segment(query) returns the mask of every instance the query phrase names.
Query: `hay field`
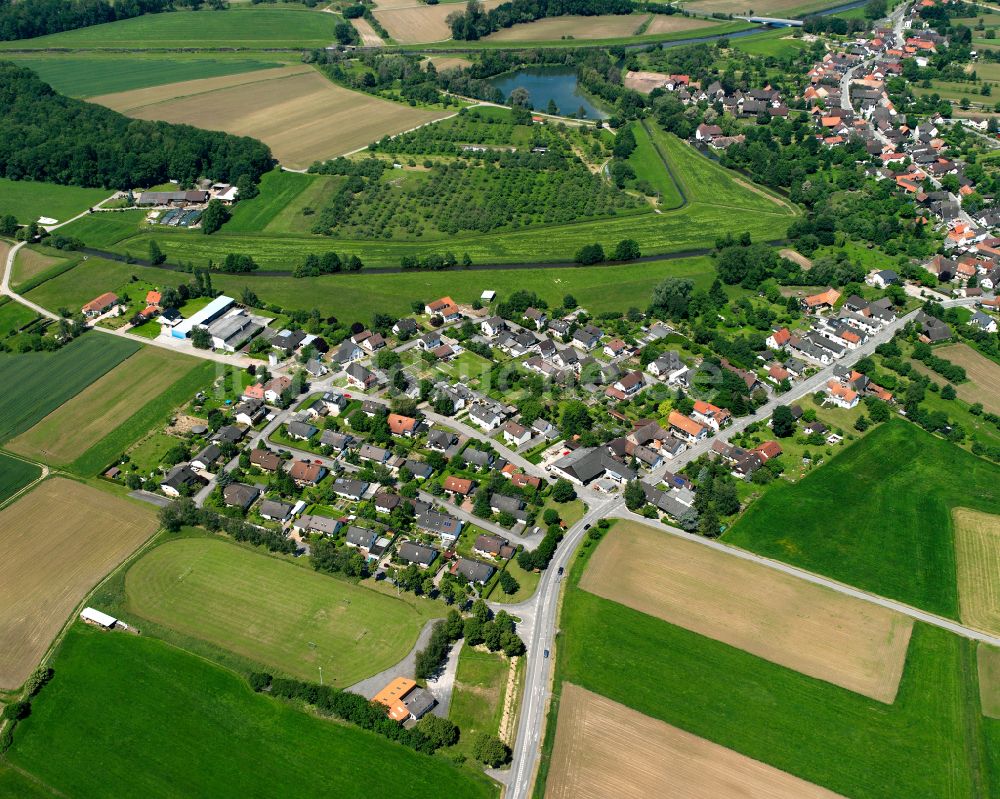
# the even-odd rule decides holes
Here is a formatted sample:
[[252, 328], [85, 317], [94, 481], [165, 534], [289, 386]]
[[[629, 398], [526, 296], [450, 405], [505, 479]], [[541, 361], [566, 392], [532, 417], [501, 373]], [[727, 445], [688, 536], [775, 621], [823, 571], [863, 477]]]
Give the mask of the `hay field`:
[[443, 72], [444, 70], [465, 68], [471, 66], [473, 62], [466, 58], [458, 56], [436, 56], [426, 59], [432, 63], [439, 72]]
[[[457, 4], [449, 3], [434, 5], [417, 4], [411, 1], [403, 3], [379, 3], [376, 9], [373, 13], [394, 40], [401, 44], [417, 44], [443, 41], [451, 39], [451, 31], [446, 19], [450, 14], [463, 11], [463, 7]], [[485, 12], [500, 4], [501, 0], [484, 0], [481, 4]]]
[[656, 14], [644, 33], [647, 35], [663, 34], [690, 30], [717, 25], [718, 23], [714, 21], [676, 15], [670, 15]]
[[959, 398], [970, 403], [982, 403], [985, 410], [1000, 414], [1000, 366], [964, 343], [958, 343], [934, 349], [936, 355], [965, 368], [969, 382], [954, 386]]
[[977, 649], [978, 670], [981, 706], [983, 714], [991, 718], [1000, 719], [1000, 649], [980, 643]]
[[[51, 267], [65, 263], [69, 259], [46, 254], [26, 246], [17, 251], [10, 281], [14, 288], [23, 283], [36, 277]], [[6, 257], [6, 252], [0, 252], [0, 256]]]
[[194, 358], [157, 347], [144, 347], [23, 433], [9, 442], [8, 447], [13, 452], [57, 465], [69, 464], [117, 428], [139, 408], [154, 399], [199, 363]]
[[579, 586], [592, 593], [752, 653], [757, 656], [886, 703], [893, 703], [905, 662], [913, 622], [908, 617], [826, 589], [633, 522], [618, 522], [593, 556]]
[[953, 512], [960, 612], [963, 623], [994, 634], [1000, 634], [1000, 515], [985, 513], [964, 508], [955, 508]]
[[125, 576], [126, 608], [144, 619], [302, 679], [315, 680], [321, 666], [325, 683], [344, 688], [397, 663], [410, 651], [427, 619], [444, 615], [444, 605], [423, 599], [400, 598], [323, 574], [217, 539], [194, 538], [171, 541], [154, 548], [132, 565]]
[[558, 40], [567, 37], [584, 40], [593, 39], [620, 38], [635, 35], [637, 30], [647, 18], [647, 14], [631, 15], [576, 16], [572, 15], [544, 18], [532, 22], [513, 25], [484, 37], [484, 41], [522, 41], [526, 42]]
[[450, 114], [442, 111], [430, 111], [398, 104], [338, 86], [310, 68], [288, 67], [219, 78], [187, 82], [95, 98], [97, 102], [136, 118], [182, 123], [257, 138], [269, 145], [274, 155], [284, 166], [302, 169], [314, 162], [359, 149], [387, 134], [392, 135]]
[[144, 507], [83, 484], [56, 477], [45, 482], [0, 512], [0, 588], [0, 689], [15, 689], [27, 678], [75, 606], [95, 584], [137, 548], [156, 528], [156, 517], [152, 507]]
[[383, 40], [368, 21], [363, 18], [355, 18], [350, 21], [357, 31], [361, 38], [362, 45], [368, 47], [379, 47], [385, 44]]
[[839, 795], [727, 748], [650, 717], [570, 683], [564, 683], [559, 707], [556, 738], [545, 793], [547, 799], [646, 799], [650, 797], [680, 797], [693, 799], [836, 799]]

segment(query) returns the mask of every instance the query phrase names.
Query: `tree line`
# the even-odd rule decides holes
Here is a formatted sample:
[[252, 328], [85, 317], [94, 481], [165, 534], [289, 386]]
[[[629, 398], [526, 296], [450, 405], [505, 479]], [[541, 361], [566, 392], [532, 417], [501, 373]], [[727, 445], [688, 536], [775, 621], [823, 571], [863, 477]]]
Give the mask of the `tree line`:
[[123, 0], [113, 3], [106, 0], [16, 0], [0, 0], [0, 40], [8, 41], [29, 38], [96, 25], [172, 9], [172, 0]]
[[12, 179], [28, 179], [81, 186], [122, 189], [160, 184], [172, 179], [188, 185], [203, 177], [228, 183], [257, 182], [262, 174], [273, 168], [275, 162], [268, 147], [255, 139], [162, 122], [134, 120], [110, 109], [60, 95], [31, 70], [8, 62], [0, 62], [0, 175]]
[[508, 28], [515, 24], [529, 22], [543, 18], [570, 15], [594, 16], [608, 14], [630, 14], [636, 6], [631, 0], [514, 0], [504, 3], [489, 11], [484, 11], [482, 5], [476, 0], [470, 0], [464, 13], [457, 12], [447, 18], [455, 40], [476, 40], [502, 28]]

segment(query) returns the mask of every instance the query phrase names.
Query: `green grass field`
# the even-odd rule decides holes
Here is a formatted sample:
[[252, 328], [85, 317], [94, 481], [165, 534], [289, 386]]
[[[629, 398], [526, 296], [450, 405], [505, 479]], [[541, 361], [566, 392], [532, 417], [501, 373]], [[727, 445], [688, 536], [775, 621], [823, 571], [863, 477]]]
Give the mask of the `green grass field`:
[[409, 652], [426, 620], [444, 615], [443, 605], [411, 597], [402, 599], [321, 574], [223, 541], [201, 538], [168, 542], [150, 551], [132, 566], [125, 577], [126, 608], [128, 612], [300, 678], [317, 680], [322, 666], [324, 682], [345, 688], [396, 663]]
[[541, 572], [528, 572], [521, 568], [517, 562], [516, 558], [512, 558], [507, 564], [505, 568], [518, 582], [519, 588], [515, 593], [509, 595], [505, 593], [497, 586], [489, 596], [490, 601], [507, 604], [515, 604], [528, 600], [534, 595], [541, 577]]
[[289, 705], [253, 693], [239, 676], [155, 639], [119, 633], [105, 633], [78, 623], [69, 631], [54, 660], [55, 678], [32, 703], [32, 715], [18, 725], [8, 759], [63, 796], [85, 799], [113, 796], [180, 797], [207, 796], [265, 796], [361, 798], [388, 794], [381, 776], [376, 783], [373, 769], [403, 776], [410, 799], [478, 799], [496, 795], [486, 780], [458, 769], [443, 758], [424, 756], [365, 731], [313, 717]]
[[709, 288], [714, 278], [712, 263], [707, 256], [645, 263], [627, 266], [587, 267], [559, 269], [527, 269], [523, 270], [416, 272], [382, 275], [371, 273], [312, 278], [213, 276], [213, 286], [237, 297], [245, 286], [251, 287], [263, 300], [293, 309], [318, 307], [323, 313], [369, 322], [373, 312], [382, 311], [399, 315], [409, 313], [412, 300], [450, 295], [458, 302], [472, 302], [486, 287], [505, 297], [519, 289], [535, 291], [554, 306], [570, 291], [583, 307], [595, 313], [612, 310], [624, 311], [633, 305], [642, 308], [648, 304], [653, 287], [667, 276], [690, 277], [698, 287]]
[[462, 734], [460, 741], [451, 750], [471, 757], [471, 746], [474, 736], [480, 732], [497, 734], [501, 720], [509, 670], [509, 661], [500, 654], [474, 650], [464, 646], [459, 654], [455, 685], [448, 718], [460, 727]]
[[51, 799], [54, 795], [31, 778], [6, 765], [0, 764], [0, 799]]
[[[5, 337], [21, 329], [39, 317], [34, 311], [18, 302], [14, 301], [0, 302], [0, 337]], [[10, 299], [5, 297], [4, 300]]]
[[68, 271], [55, 270], [57, 274], [24, 294], [31, 301], [54, 311], [65, 306], [76, 313], [84, 304], [105, 292], [110, 291], [120, 294], [127, 289], [132, 277], [156, 285], [175, 285], [189, 279], [189, 275], [98, 258], [88, 257]]
[[731, 47], [753, 55], [781, 58], [788, 55], [792, 55], [809, 46], [806, 42], [796, 38], [791, 38], [788, 29], [780, 29], [749, 37], [745, 37], [731, 40]]
[[41, 469], [36, 465], [0, 452], [0, 505], [17, 492], [38, 478], [41, 474]]
[[279, 218], [285, 219], [291, 210], [297, 207], [296, 199], [316, 182], [322, 183], [329, 179], [318, 176], [281, 171], [277, 169], [264, 175], [261, 181], [260, 194], [255, 198], [237, 203], [230, 221], [226, 223], [225, 229], [227, 233], [262, 232]]
[[0, 177], [0, 216], [14, 215], [21, 224], [27, 224], [42, 217], [54, 218], [59, 221], [64, 221], [86, 210], [93, 205], [113, 194], [113, 190], [98, 188], [85, 188], [24, 180], [12, 180]]
[[283, 66], [280, 62], [241, 58], [145, 58], [131, 53], [127, 57], [110, 55], [89, 56], [53, 54], [39, 55], [16, 55], [9, 59], [33, 70], [46, 82], [59, 92], [71, 97], [84, 98], [190, 80], [236, 74]]
[[52, 353], [0, 354], [0, 381], [6, 387], [0, 399], [0, 444], [28, 429], [53, 410], [136, 351], [140, 345], [122, 338], [91, 332]]
[[627, 161], [636, 174], [636, 181], [644, 181], [651, 185], [658, 193], [658, 200], [660, 209], [671, 209], [679, 207], [683, 201], [676, 184], [669, 174], [646, 129], [641, 124], [635, 123], [632, 127], [636, 142], [636, 148]]
[[900, 420], [890, 421], [796, 484], [776, 486], [750, 508], [725, 536], [727, 542], [951, 618], [958, 618], [956, 574], [951, 507], [962, 506], [993, 513], [1000, 512], [1000, 468]]
[[761, 659], [747, 653], [590, 594], [576, 587], [583, 558], [576, 562], [563, 607], [557, 651], [557, 681], [566, 680], [853, 799], [895, 799], [918, 796], [939, 799], [996, 796], [1000, 776], [988, 772], [981, 727], [993, 723], [981, 718], [975, 680], [975, 645], [936, 628], [916, 623], [900, 689], [894, 704], [887, 705]]
[[197, 392], [207, 389], [223, 367], [218, 363], [210, 361], [199, 361], [165, 391], [154, 397], [137, 397], [133, 414], [122, 420], [116, 428], [96, 442], [68, 466], [71, 471], [84, 476], [95, 476], [120, 457], [127, 449], [144, 436], [158, 423], [165, 423], [173, 410], [191, 400]]
[[154, 14], [13, 42], [3, 42], [0, 49], [34, 49], [67, 48], [83, 50], [99, 48], [129, 48], [150, 50], [181, 48], [299, 49], [329, 46], [334, 40], [333, 30], [338, 16], [290, 4], [275, 8], [247, 7], [236, 6], [225, 11], [204, 10]]
[[[757, 241], [784, 237], [795, 210], [785, 201], [753, 185], [715, 163], [675, 137], [653, 130], [690, 202], [674, 212], [621, 214], [606, 219], [485, 234], [462, 233], [437, 241], [364, 240], [273, 232], [231, 232], [227, 227], [210, 237], [173, 229], [139, 229], [140, 216], [133, 214], [108, 214], [85, 218], [64, 230], [91, 245], [144, 257], [151, 238], [155, 240], [171, 262], [219, 263], [231, 252], [252, 254], [262, 269], [290, 271], [308, 255], [334, 250], [342, 254], [358, 254], [368, 267], [398, 266], [403, 255], [439, 254], [448, 250], [460, 255], [467, 252], [475, 263], [556, 262], [570, 260], [581, 246], [598, 241], [609, 251], [621, 238], [635, 238], [645, 254], [674, 252], [711, 246], [720, 233], [749, 231]], [[267, 218], [271, 201], [263, 197], [261, 218]], [[254, 225], [250, 208], [238, 226]], [[285, 181], [275, 181], [276, 190], [284, 190]]]

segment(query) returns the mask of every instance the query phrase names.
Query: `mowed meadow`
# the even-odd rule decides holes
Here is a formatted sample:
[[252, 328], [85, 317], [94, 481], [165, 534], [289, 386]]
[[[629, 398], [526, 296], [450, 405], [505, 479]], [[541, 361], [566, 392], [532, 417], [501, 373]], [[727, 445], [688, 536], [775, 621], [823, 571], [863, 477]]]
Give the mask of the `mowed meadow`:
[[448, 112], [423, 109], [395, 103], [338, 86], [309, 66], [299, 65], [173, 83], [94, 97], [93, 101], [136, 118], [186, 124], [256, 138], [266, 143], [280, 163], [292, 168], [304, 168], [316, 161], [347, 153], [365, 146], [385, 135], [392, 135], [448, 115]]
[[[341, 799], [396, 795], [402, 779], [409, 799], [487, 799], [498, 794], [488, 781], [441, 758], [423, 755], [358, 728], [321, 719], [290, 705], [253, 692], [241, 676], [153, 638], [101, 631], [77, 622], [69, 631], [53, 660], [55, 677], [32, 703], [32, 715], [18, 725], [7, 759], [49, 788], [48, 793], [84, 799], [102, 799], [109, 796], [242, 796], [337, 797]], [[386, 781], [379, 770], [402, 776]]]
[[134, 563], [125, 575], [122, 614], [143, 626], [143, 619], [234, 653], [248, 661], [303, 679], [318, 681], [321, 668], [325, 683], [345, 688], [400, 661], [412, 648], [422, 627], [432, 617], [445, 615], [444, 607], [430, 601], [385, 594], [335, 578], [220, 540], [190, 538], [159, 544]]

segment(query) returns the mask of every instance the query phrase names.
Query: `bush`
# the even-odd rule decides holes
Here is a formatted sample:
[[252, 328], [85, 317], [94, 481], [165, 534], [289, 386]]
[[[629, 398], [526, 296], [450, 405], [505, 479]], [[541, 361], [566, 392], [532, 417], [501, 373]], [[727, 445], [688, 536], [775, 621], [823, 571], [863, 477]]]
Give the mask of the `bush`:
[[28, 679], [25, 685], [26, 692], [29, 697], [35, 696], [41, 689], [44, 685], [50, 681], [54, 673], [53, 668], [46, 666], [40, 666], [36, 668]]
[[273, 679], [271, 674], [264, 672], [251, 672], [248, 678], [248, 681], [252, 689], [256, 692], [261, 692], [267, 690], [271, 685]]
[[416, 729], [426, 737], [429, 742], [435, 749], [452, 745], [458, 742], [460, 734], [459, 728], [452, 721], [429, 713], [417, 723]]
[[603, 248], [598, 242], [590, 245], [585, 245], [575, 254], [575, 261], [580, 264], [585, 265], [591, 265], [603, 262], [606, 258]]
[[508, 571], [501, 571], [499, 578], [499, 582], [501, 589], [505, 594], [512, 595], [518, 591], [520, 587], [519, 582]]
[[31, 703], [26, 700], [20, 700], [12, 703], [4, 707], [1, 719], [8, 720], [18, 721], [28, 717], [31, 713]]

